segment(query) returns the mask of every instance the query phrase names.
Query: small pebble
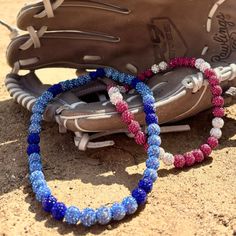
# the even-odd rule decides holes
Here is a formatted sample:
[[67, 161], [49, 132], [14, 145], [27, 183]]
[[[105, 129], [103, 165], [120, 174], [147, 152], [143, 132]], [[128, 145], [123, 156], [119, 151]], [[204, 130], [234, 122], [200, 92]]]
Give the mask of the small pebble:
[[110, 230], [112, 230], [112, 226], [111, 225], [107, 225], [107, 229]]

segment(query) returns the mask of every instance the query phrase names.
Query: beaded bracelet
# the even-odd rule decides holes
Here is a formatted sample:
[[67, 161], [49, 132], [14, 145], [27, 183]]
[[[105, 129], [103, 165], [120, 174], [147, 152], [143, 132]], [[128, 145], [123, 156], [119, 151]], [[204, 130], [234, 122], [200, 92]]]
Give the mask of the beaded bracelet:
[[[33, 113], [30, 120], [27, 153], [29, 157], [29, 177], [32, 188], [37, 200], [41, 203], [44, 210], [52, 215], [55, 220], [64, 220], [70, 224], [76, 224], [80, 221], [84, 226], [88, 227], [98, 223], [103, 225], [108, 223], [112, 220], [121, 220], [127, 215], [135, 213], [139, 205], [145, 204], [147, 198], [147, 194], [151, 192], [154, 183], [158, 177], [157, 172], [159, 166], [159, 162], [158, 158], [160, 153], [159, 145], [155, 144], [150, 145], [147, 150], [148, 157], [147, 162], [147, 168], [144, 172], [143, 177], [139, 182], [137, 187], [132, 191], [131, 195], [123, 199], [121, 203], [116, 202], [111, 207], [111, 208], [103, 206], [96, 210], [90, 208], [86, 208], [81, 211], [75, 206], [66, 207], [64, 203], [59, 202], [52, 194], [45, 180], [41, 161], [40, 148], [40, 137], [42, 117], [44, 111], [48, 103], [56, 96], [61, 93], [80, 86], [98, 78], [108, 77], [115, 81], [129, 85], [135, 89], [141, 96], [143, 101], [144, 107], [153, 107], [155, 100], [150, 89], [144, 83], [139, 81], [133, 76], [122, 73], [110, 68], [100, 69], [87, 75], [80, 76], [76, 79], [64, 81], [54, 85], [51, 87], [38, 98], [32, 110]], [[155, 113], [151, 110], [146, 110], [146, 121], [148, 128], [149, 136], [155, 135], [159, 135], [160, 131], [160, 127], [158, 125], [158, 119]], [[126, 120], [131, 119], [131, 115], [128, 111], [126, 114]], [[150, 165], [150, 160], [155, 159], [154, 165]], [[122, 99], [116, 98], [117, 102]]]
[[[205, 144], [201, 145], [199, 149], [196, 149], [183, 155], [173, 155], [170, 153], [166, 153], [163, 148], [160, 148], [160, 152], [159, 157], [166, 165], [173, 165], [177, 168], [182, 168], [185, 166], [192, 166], [196, 163], [200, 163], [207, 157], [211, 154], [212, 150], [216, 148], [222, 135], [221, 129], [224, 125], [224, 121], [222, 118], [224, 115], [224, 100], [222, 96], [222, 87], [221, 89], [219, 78], [209, 64], [202, 59], [188, 58], [174, 58], [169, 63], [163, 62], [159, 63], [159, 65], [154, 65], [149, 69], [144, 72], [139, 74], [137, 78], [141, 81], [150, 78], [154, 75], [165, 71], [169, 69], [173, 69], [179, 67], [189, 67], [198, 69], [204, 74], [208, 81], [211, 87], [213, 111], [214, 118], [212, 122], [213, 127], [210, 132], [210, 136]], [[125, 114], [128, 112], [128, 105], [125, 101], [119, 102], [116, 101], [116, 97], [122, 97], [118, 89], [113, 86], [113, 87], [108, 88], [108, 93], [110, 97], [111, 103], [115, 105], [118, 112], [122, 114], [122, 121], [128, 125], [128, 130], [134, 135], [136, 143], [142, 145], [144, 145], [145, 149], [149, 145], [156, 145], [160, 146], [161, 142], [159, 135], [151, 135], [148, 139], [146, 144], [146, 138], [144, 134], [140, 130], [140, 126], [138, 122], [133, 120], [131, 122], [126, 120]], [[155, 112], [155, 106], [144, 106], [144, 112], [150, 111]]]
[[147, 139], [146, 135], [141, 129], [139, 122], [134, 119], [134, 115], [129, 111], [129, 107], [127, 102], [123, 100], [123, 95], [122, 97], [121, 91], [123, 88], [117, 85], [111, 84], [107, 86], [107, 89], [110, 100], [110, 102], [116, 107], [116, 111], [121, 114], [121, 118], [122, 122], [126, 124], [128, 128], [128, 132], [134, 136], [135, 142], [139, 145], [143, 145], [145, 150], [145, 152], [148, 148]]

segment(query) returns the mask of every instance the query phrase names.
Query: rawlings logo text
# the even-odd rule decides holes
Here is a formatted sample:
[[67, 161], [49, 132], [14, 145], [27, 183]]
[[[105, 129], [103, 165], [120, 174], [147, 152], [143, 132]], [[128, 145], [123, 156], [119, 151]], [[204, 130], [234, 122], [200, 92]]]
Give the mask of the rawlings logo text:
[[230, 57], [233, 51], [236, 50], [236, 32], [230, 32], [230, 27], [234, 27], [236, 25], [232, 22], [227, 20], [223, 14], [221, 13], [220, 12], [217, 16], [219, 27], [218, 33], [215, 34], [213, 38], [215, 41], [219, 43], [220, 47], [220, 53], [212, 57], [212, 62], [218, 62], [223, 61]]

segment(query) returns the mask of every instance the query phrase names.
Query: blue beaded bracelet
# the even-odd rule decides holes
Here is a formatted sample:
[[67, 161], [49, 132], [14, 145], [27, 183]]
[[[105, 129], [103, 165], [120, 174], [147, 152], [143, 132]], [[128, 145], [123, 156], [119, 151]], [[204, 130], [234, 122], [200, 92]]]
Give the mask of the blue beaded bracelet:
[[112, 220], [118, 221], [123, 219], [127, 215], [135, 213], [139, 205], [143, 205], [147, 200], [147, 194], [151, 192], [153, 185], [157, 178], [157, 170], [159, 166], [159, 155], [160, 151], [159, 147], [155, 142], [155, 146], [151, 143], [147, 151], [148, 157], [146, 164], [147, 168], [144, 172], [143, 177], [139, 182], [137, 187], [131, 192], [130, 196], [124, 198], [121, 203], [116, 202], [110, 207], [105, 207], [103, 206], [95, 210], [91, 208], [86, 208], [81, 211], [75, 206], [66, 207], [64, 203], [60, 202], [54, 197], [45, 180], [41, 161], [40, 148], [40, 138], [42, 115], [48, 103], [56, 96], [61, 93], [86, 84], [95, 79], [106, 77], [118, 82], [132, 86], [141, 95], [145, 109], [148, 136], [154, 135], [159, 135], [160, 131], [156, 114], [154, 109], [151, 109], [154, 105], [155, 100], [151, 91], [148, 86], [136, 79], [136, 77], [122, 73], [110, 68], [99, 69], [95, 72], [80, 76], [75, 79], [64, 81], [52, 86], [37, 99], [32, 109], [33, 113], [30, 120], [27, 154], [28, 154], [30, 176], [29, 177], [32, 188], [37, 200], [42, 204], [43, 209], [47, 212], [51, 213], [52, 217], [57, 220], [64, 220], [70, 224], [76, 224], [79, 222], [87, 227], [94, 225], [96, 223], [103, 225], [107, 224]]

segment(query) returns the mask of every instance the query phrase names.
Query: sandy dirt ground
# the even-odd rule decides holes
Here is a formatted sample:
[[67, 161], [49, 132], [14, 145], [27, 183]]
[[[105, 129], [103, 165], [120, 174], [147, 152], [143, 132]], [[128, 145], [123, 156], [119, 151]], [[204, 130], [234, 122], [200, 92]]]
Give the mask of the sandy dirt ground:
[[[136, 214], [119, 223], [112, 223], [108, 226], [95, 226], [89, 230], [79, 226], [73, 227], [53, 220], [41, 210], [40, 206], [35, 200], [27, 179], [27, 158], [25, 154], [27, 129], [30, 113], [18, 105], [11, 99], [4, 86], [4, 76], [10, 71], [5, 61], [5, 49], [9, 42], [8, 33], [5, 29], [1, 28], [0, 35], [0, 235], [16, 236], [21, 235], [137, 235], [173, 235], [177, 236], [206, 235], [236, 235], [236, 145], [236, 105], [230, 106], [227, 110], [226, 124], [223, 130], [224, 135], [218, 148], [205, 163], [183, 171], [179, 171], [161, 166], [157, 183], [149, 197], [147, 205]], [[130, 139], [123, 135], [112, 136], [116, 143], [115, 147], [80, 152], [74, 147], [72, 134], [58, 134], [58, 127], [54, 124], [44, 124], [42, 135], [42, 152], [44, 156], [43, 162], [47, 180], [55, 195], [67, 204], [75, 204], [82, 209], [86, 206], [97, 207], [101, 205], [122, 200], [136, 184], [145, 166], [145, 153]], [[165, 149], [174, 152], [186, 151], [197, 146], [207, 135], [209, 130], [211, 117], [210, 112], [205, 112], [185, 122], [191, 125], [192, 131], [187, 133], [162, 135]], [[11, 24], [15, 24], [15, 15], [23, 4], [24, 0], [8, 1], [0, 0], [0, 17]], [[43, 73], [45, 79], [51, 82], [51, 78], [63, 79], [69, 76], [68, 72], [63, 73], [47, 71]]]

